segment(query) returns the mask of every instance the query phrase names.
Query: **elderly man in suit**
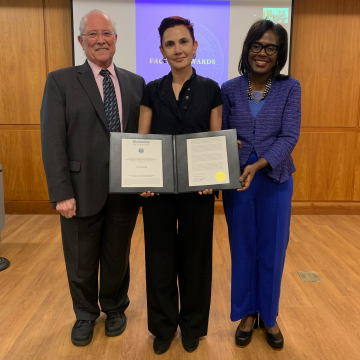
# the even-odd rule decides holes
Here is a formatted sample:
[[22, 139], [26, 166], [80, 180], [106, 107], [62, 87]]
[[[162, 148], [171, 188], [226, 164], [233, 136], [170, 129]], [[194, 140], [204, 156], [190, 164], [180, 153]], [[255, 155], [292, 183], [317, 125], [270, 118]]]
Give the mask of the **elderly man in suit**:
[[[71, 339], [74, 345], [87, 345], [92, 341], [94, 322], [100, 314], [99, 301], [102, 311], [106, 313], [105, 332], [107, 336], [118, 336], [125, 330], [127, 321], [124, 312], [130, 303], [127, 295], [129, 284], [129, 255], [130, 243], [139, 208], [139, 195], [109, 194], [109, 165], [110, 131], [136, 133], [138, 129], [139, 106], [145, 82], [143, 78], [128, 71], [116, 67], [112, 61], [116, 48], [117, 34], [113, 23], [108, 15], [98, 10], [94, 10], [84, 16], [81, 21], [78, 39], [86, 55], [87, 59], [83, 65], [62, 69], [49, 73], [45, 87], [41, 110], [41, 134], [43, 159], [51, 203], [60, 215], [63, 246], [70, 291], [77, 320], [72, 330]], [[98, 278], [100, 264], [100, 286], [98, 290]]]

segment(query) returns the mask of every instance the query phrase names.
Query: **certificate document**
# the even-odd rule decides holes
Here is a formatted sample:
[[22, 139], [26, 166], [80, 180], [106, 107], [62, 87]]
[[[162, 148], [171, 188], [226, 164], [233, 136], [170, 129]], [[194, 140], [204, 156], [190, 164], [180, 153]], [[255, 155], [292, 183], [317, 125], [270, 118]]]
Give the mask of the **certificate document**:
[[176, 135], [160, 134], [141, 134], [110, 132], [109, 186], [109, 193], [132, 193], [137, 194], [147, 191], [168, 194], [202, 191], [206, 189], [220, 190], [241, 188], [239, 155], [237, 143], [237, 134], [235, 129]]
[[201, 186], [205, 187], [210, 185], [225, 184], [230, 184], [228, 158], [226, 142], [226, 136], [217, 136], [215, 137], [192, 138], [186, 140], [187, 145], [188, 175], [189, 186]]
[[163, 177], [162, 140], [158, 139], [129, 139], [123, 138], [121, 145], [121, 187], [133, 188], [142, 187], [154, 188], [163, 187]]

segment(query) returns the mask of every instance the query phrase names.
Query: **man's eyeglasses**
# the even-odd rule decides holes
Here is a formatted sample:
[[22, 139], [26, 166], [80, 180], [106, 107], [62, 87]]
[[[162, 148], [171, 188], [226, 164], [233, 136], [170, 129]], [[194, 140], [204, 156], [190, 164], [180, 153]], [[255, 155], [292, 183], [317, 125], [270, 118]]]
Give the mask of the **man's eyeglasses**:
[[91, 31], [85, 34], [80, 34], [83, 36], [87, 36], [87, 37], [92, 39], [99, 38], [97, 37], [101, 34], [104, 38], [109, 38], [114, 35], [114, 33], [110, 31], [105, 31], [99, 32], [95, 31]]
[[267, 55], [269, 56], [273, 55], [278, 51], [279, 47], [279, 46], [271, 44], [263, 46], [261, 43], [257, 42], [253, 42], [251, 45], [250, 49], [255, 53], [259, 53], [264, 48]]

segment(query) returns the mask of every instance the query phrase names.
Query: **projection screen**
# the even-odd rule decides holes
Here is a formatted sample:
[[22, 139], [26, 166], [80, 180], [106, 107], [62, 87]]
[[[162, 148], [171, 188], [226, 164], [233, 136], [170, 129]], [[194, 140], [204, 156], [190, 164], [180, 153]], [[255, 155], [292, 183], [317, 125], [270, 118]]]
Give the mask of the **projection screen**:
[[86, 57], [78, 41], [79, 29], [79, 24], [83, 15], [94, 9], [102, 10], [109, 14], [115, 22], [118, 36], [116, 53], [114, 57], [114, 63], [118, 66], [143, 76], [146, 82], [162, 77], [170, 71], [169, 65], [162, 62], [162, 58], [159, 48], [160, 43], [157, 29], [163, 18], [176, 15], [189, 19], [194, 25], [195, 37], [199, 44], [197, 58], [193, 61], [193, 65], [199, 75], [211, 78], [220, 84], [239, 75], [237, 70], [243, 42], [247, 32], [254, 21], [261, 18], [266, 18], [282, 24], [289, 33], [289, 54], [288, 61], [283, 70], [283, 74], [289, 74], [292, 10], [292, 0], [284, 0], [223, 1], [215, 0], [109, 0], [105, 1], [93, 0], [73, 0], [73, 21], [74, 65], [80, 65], [85, 61]]

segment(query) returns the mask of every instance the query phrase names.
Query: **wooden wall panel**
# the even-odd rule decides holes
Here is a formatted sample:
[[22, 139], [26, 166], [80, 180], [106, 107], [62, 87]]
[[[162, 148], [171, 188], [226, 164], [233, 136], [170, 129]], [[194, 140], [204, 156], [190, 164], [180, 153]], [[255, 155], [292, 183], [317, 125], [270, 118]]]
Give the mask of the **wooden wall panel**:
[[0, 130], [1, 142], [1, 148], [3, 171], [5, 201], [14, 200], [48, 200], [48, 195], [45, 175], [42, 162], [40, 136], [40, 130]]
[[[360, 211], [360, 48], [360, 0], [295, 0], [293, 26], [292, 75], [301, 81], [303, 96], [303, 116], [301, 137], [293, 155], [297, 171], [294, 175], [294, 208], [296, 213], [355, 213]], [[44, 170], [42, 166], [40, 147], [39, 113], [42, 95], [47, 72], [72, 65], [71, 0], [0, 0], [1, 11], [0, 16], [0, 110], [0, 159], [4, 168], [6, 211], [22, 213], [50, 213]], [[216, 201], [216, 212], [222, 212], [222, 201]]]
[[45, 26], [45, 38], [47, 62], [47, 71], [50, 72], [62, 68], [72, 66], [72, 42], [71, 19], [71, 15], [70, 0], [45, 0], [45, 8], [44, 12]]
[[0, 97], [0, 154], [4, 172], [5, 209], [7, 213], [54, 213], [49, 202], [45, 175], [42, 164], [40, 134], [40, 108], [47, 72], [72, 65], [71, 5], [70, 0], [18, 0], [14, 1], [6, 0], [0, 0], [1, 9], [0, 18], [1, 22], [0, 28], [3, 35], [0, 39], [1, 82]]
[[293, 153], [294, 160], [297, 171], [294, 175], [294, 193], [293, 200], [341, 201], [353, 201], [354, 186], [355, 152], [357, 140], [357, 133], [349, 132], [344, 133], [324, 132], [311, 133], [303, 132]]
[[360, 0], [323, 0], [319, 1], [307, 0], [295, 0], [293, 26], [291, 74], [301, 82], [303, 94], [303, 111], [302, 126], [358, 127], [359, 123], [360, 75], [360, 25]]
[[360, 201], [360, 133], [358, 133], [356, 157], [355, 177], [354, 192], [353, 200], [356, 201]]
[[0, 105], [1, 111], [0, 124], [40, 124], [39, 112], [46, 75], [45, 57], [44, 36], [43, 7], [42, 0], [0, 0], [0, 66], [1, 70], [0, 81]]

